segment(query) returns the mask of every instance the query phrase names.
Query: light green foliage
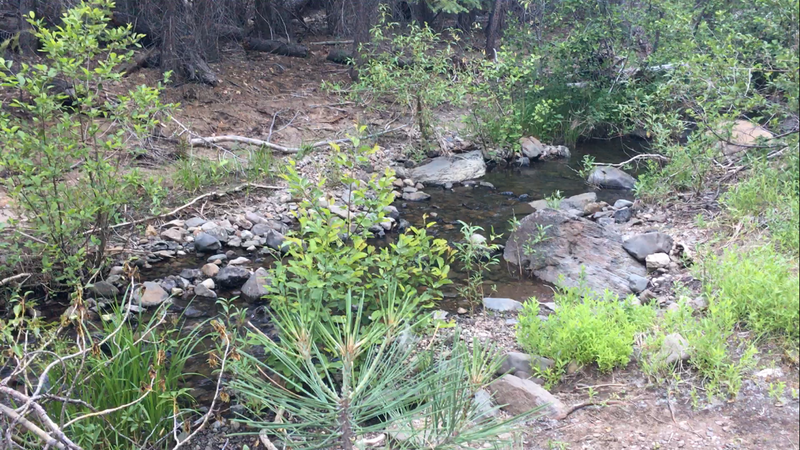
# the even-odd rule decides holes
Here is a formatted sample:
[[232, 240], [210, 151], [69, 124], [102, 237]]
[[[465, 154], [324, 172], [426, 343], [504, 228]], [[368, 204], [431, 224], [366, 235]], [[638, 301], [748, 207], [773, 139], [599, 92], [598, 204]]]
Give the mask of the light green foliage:
[[564, 198], [560, 190], [555, 190], [550, 196], [546, 197], [546, 202], [548, 207], [552, 209], [560, 209], [561, 202]]
[[[85, 275], [85, 270], [101, 264], [109, 235], [109, 225], [119, 219], [120, 211], [127, 206], [134, 208], [149, 200], [133, 194], [144, 185], [147, 192], [157, 192], [137, 171], [126, 172], [128, 163], [144, 150], [136, 146], [158, 123], [157, 116], [169, 105], [162, 105], [159, 99], [161, 85], [155, 87], [139, 86], [123, 95], [108, 97], [103, 87], [116, 82], [123, 76], [117, 68], [132, 58], [132, 47], [139, 38], [124, 27], [109, 27], [111, 2], [107, 0], [83, 1], [63, 15], [58, 28], [46, 28], [42, 19], [29, 18], [34, 34], [42, 44], [43, 62], [32, 65], [1, 60], [0, 84], [19, 93], [7, 106], [17, 111], [13, 115], [5, 109], [0, 113], [0, 144], [5, 148], [0, 157], [0, 168], [8, 173], [3, 182], [27, 223], [13, 225], [29, 227], [27, 232], [38, 237], [37, 241], [25, 238], [14, 254], [41, 255], [41, 270], [60, 283], [73, 283]], [[69, 85], [65, 91], [55, 87]]]
[[425, 144], [433, 137], [433, 124], [432, 109], [444, 103], [460, 104], [465, 94], [465, 85], [461, 79], [467, 75], [463, 73], [450, 74], [455, 69], [452, 58], [456, 57], [451, 42], [447, 42], [427, 25], [409, 24], [407, 29], [400, 29], [398, 24], [388, 22], [388, 11], [382, 7], [381, 19], [371, 31], [372, 37], [370, 47], [361, 49], [365, 59], [363, 66], [359, 68], [359, 80], [353, 86], [353, 95], [359, 98], [369, 96], [377, 98], [389, 98], [393, 104], [405, 108], [414, 118]]
[[[369, 299], [383, 291], [390, 282], [397, 282], [403, 291], [426, 288], [425, 298], [431, 301], [439, 296], [439, 288], [451, 282], [448, 277], [452, 251], [444, 240], [430, 237], [424, 229], [411, 228], [388, 245], [378, 248], [366, 241], [373, 236], [372, 231], [388, 220], [385, 210], [394, 199], [391, 182], [394, 174], [388, 169], [382, 174], [374, 174], [365, 182], [355, 177], [359, 167], [376, 148], [364, 144], [356, 136], [352, 141], [353, 149], [344, 150], [332, 144], [332, 157], [339, 168], [339, 178], [330, 181], [345, 187], [345, 198], [353, 199], [348, 203], [325, 197], [324, 188], [330, 182], [324, 177], [312, 181], [299, 175], [294, 161], [288, 161], [283, 176], [288, 183], [293, 196], [301, 200], [297, 213], [299, 231], [287, 234], [288, 258], [278, 263], [273, 271], [274, 303], [288, 299], [291, 293], [296, 290], [305, 293], [299, 301], [312, 303], [325, 300], [323, 320], [329, 320], [328, 314], [341, 314], [344, 308], [345, 293], [352, 289], [361, 289]], [[367, 308], [371, 314], [375, 305], [368, 303]], [[349, 206], [360, 211], [347, 213]]]
[[728, 306], [735, 320], [744, 324], [758, 336], [779, 336], [795, 342], [800, 338], [800, 284], [796, 270], [796, 262], [778, 253], [771, 247], [767, 245], [755, 248], [726, 250], [720, 257], [713, 256], [704, 260], [703, 265], [705, 285], [713, 304]]
[[482, 227], [470, 225], [460, 220], [461, 226], [461, 231], [464, 241], [453, 244], [457, 251], [456, 256], [467, 276], [465, 284], [457, 288], [460, 295], [464, 297], [470, 304], [474, 313], [474, 306], [480, 303], [486, 295], [484, 289], [484, 274], [493, 266], [499, 263], [497, 252], [499, 245], [490, 243], [502, 236], [491, 233], [487, 242], [486, 238], [479, 233], [485, 231]]
[[599, 295], [583, 287], [560, 287], [555, 296], [555, 301], [558, 306], [556, 312], [548, 316], [547, 320], [543, 320], [538, 317], [539, 311], [538, 302], [533, 299], [525, 303], [525, 308], [519, 317], [517, 328], [517, 336], [520, 343], [527, 352], [555, 360], [557, 368], [562, 368], [572, 361], [582, 364], [596, 364], [603, 373], [627, 365], [633, 352], [635, 334], [646, 330], [651, 324], [656, 313], [652, 307], [633, 305], [629, 300], [619, 301], [615, 295], [609, 292]]
[[235, 152], [225, 157], [215, 160], [193, 155], [178, 159], [172, 178], [174, 184], [191, 193], [204, 189], [243, 178], [251, 182], [264, 180], [274, 176], [273, 171], [274, 159], [271, 151], [264, 147], [253, 150]]
[[[475, 391], [486, 386], [499, 366], [497, 354], [473, 340], [472, 350], [455, 334], [452, 347], [418, 351], [400, 339], [403, 331], [414, 326], [418, 308], [425, 303], [413, 292], [400, 293], [395, 285], [376, 297], [345, 295], [345, 315], [341, 322], [330, 328], [313, 319], [315, 315], [298, 312], [284, 306], [277, 306], [274, 320], [283, 338], [277, 342], [258, 332], [249, 334], [250, 344], [264, 347], [268, 354], [287, 366], [289, 377], [279, 373], [267, 378], [272, 369], [262, 358], [245, 354], [242, 360], [232, 364], [238, 374], [231, 386], [249, 401], [249, 419], [240, 419], [243, 423], [276, 436], [293, 448], [306, 449], [334, 448], [354, 449], [365, 434], [375, 432], [403, 433], [407, 439], [393, 442], [392, 448], [417, 448], [421, 446], [444, 449], [454, 449], [501, 442], [497, 435], [511, 431], [513, 425], [531, 417], [530, 413], [505, 422], [479, 418], [478, 408], [473, 400]], [[297, 421], [278, 422], [262, 416], [263, 407], [270, 411], [283, 410]], [[366, 303], [377, 303], [384, 321], [365, 322]], [[338, 371], [318, 370], [316, 360], [329, 357], [339, 361]]]
[[745, 222], [757, 228], [767, 230], [771, 239], [784, 251], [790, 254], [797, 255], [800, 250], [800, 182], [800, 157], [796, 147], [794, 151], [789, 153], [786, 164], [773, 164], [759, 163], [755, 164], [748, 177], [737, 184], [723, 196], [722, 202], [726, 209], [726, 214], [733, 222]]

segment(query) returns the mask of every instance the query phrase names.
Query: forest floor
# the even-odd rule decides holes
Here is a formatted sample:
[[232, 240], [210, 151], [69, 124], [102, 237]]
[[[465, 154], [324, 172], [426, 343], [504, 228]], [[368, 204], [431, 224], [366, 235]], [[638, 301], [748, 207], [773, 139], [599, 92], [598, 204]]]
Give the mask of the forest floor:
[[[614, 405], [582, 407], [562, 421], [539, 419], [523, 430], [525, 449], [660, 449], [683, 448], [720, 449], [797, 449], [800, 444], [800, 410], [796, 396], [788, 395], [799, 388], [797, 361], [785, 357], [777, 348], [762, 348], [759, 366], [744, 383], [741, 393], [733, 401], [705, 400], [701, 382], [689, 367], [681, 370], [669, 384], [654, 384], [632, 363], [627, 368], [604, 375], [586, 367], [570, 374], [552, 391], [567, 406], [593, 401], [615, 400]], [[165, 101], [181, 103], [168, 127], [180, 133], [184, 126], [193, 136], [240, 135], [294, 147], [304, 143], [343, 138], [353, 132], [355, 123], [367, 125], [370, 133], [395, 127], [410, 121], [403, 107], [389, 105], [381, 111], [370, 110], [322, 89], [322, 81], [343, 86], [349, 83], [346, 67], [325, 60], [327, 47], [310, 45], [311, 55], [304, 59], [262, 54], [248, 55], [239, 49], [230, 49], [222, 62], [212, 65], [223, 81], [215, 87], [186, 84], [166, 88]], [[481, 311], [474, 318], [458, 317], [466, 333], [498, 343], [506, 350], [518, 350], [513, 327], [506, 323], [507, 317]], [[206, 431], [192, 448], [237, 450], [247, 443], [252, 449], [261, 448], [256, 437], [226, 436], [234, 431], [229, 424]], [[405, 145], [412, 145], [413, 132], [407, 128], [379, 139], [382, 150], [371, 163], [379, 170], [401, 154]], [[181, 148], [166, 144], [142, 163], [149, 172], [163, 176], [169, 186]], [[665, 214], [670, 225], [692, 234], [701, 242], [703, 231], [693, 229], [692, 214], [670, 214], [680, 205], [666, 205], [656, 212]], [[153, 69], [144, 69], [123, 80], [123, 85], [155, 84], [161, 75]], [[195, 154], [214, 159], [227, 156], [228, 151], [221, 148], [195, 149]], [[441, 111], [440, 126], [457, 127], [456, 112]], [[173, 186], [176, 195], [171, 201], [178, 205], [192, 196]], [[6, 197], [0, 195], [0, 220], [9, 216]], [[780, 382], [787, 388], [779, 395], [770, 394]], [[218, 208], [228, 211], [237, 205], [219, 203]], [[324, 157], [324, 150], [319, 150], [310, 157]], [[693, 389], [701, 394], [699, 400], [691, 397]], [[246, 204], [254, 199], [244, 198], [235, 201]]]

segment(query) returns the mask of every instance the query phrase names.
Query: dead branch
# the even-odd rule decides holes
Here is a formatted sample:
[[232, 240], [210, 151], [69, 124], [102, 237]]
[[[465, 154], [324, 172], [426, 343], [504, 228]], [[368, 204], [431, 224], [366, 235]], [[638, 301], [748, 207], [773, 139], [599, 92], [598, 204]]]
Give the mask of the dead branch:
[[27, 273], [21, 273], [2, 279], [4, 280], [0, 280], [0, 287], [21, 278], [29, 277], [33, 274]]
[[[116, 224], [110, 227], [110, 229], [115, 229], [127, 226], [137, 225], [152, 220], [167, 218], [175, 215], [181, 211], [193, 205], [199, 201], [211, 197], [222, 197], [234, 193], [239, 192], [246, 188], [251, 188], [273, 190], [284, 189], [279, 186], [264, 185], [252, 183], [245, 183], [232, 189], [225, 191], [214, 191], [198, 196], [189, 202], [166, 213], [132, 221], [125, 222]], [[92, 230], [85, 232], [88, 233], [94, 232], [96, 230]]]
[[559, 415], [554, 418], [557, 420], [564, 420], [570, 415], [578, 410], [591, 406], [623, 405], [626, 402], [611, 400], [606, 401], [591, 401], [575, 405], [569, 408], [563, 412]]
[[[222, 135], [224, 136], [201, 137], [189, 139], [189, 145], [207, 147], [220, 143], [233, 142], [266, 147], [280, 152], [290, 154], [300, 152], [301, 148], [297, 147], [287, 147], [272, 143], [265, 140], [257, 139], [234, 135]], [[345, 139], [319, 141], [308, 146], [308, 148], [316, 148], [325, 146], [333, 143], [336, 144], [350, 142], [351, 138], [343, 138]], [[390, 133], [406, 127], [408, 125], [402, 125], [391, 129], [367, 135], [366, 138], [371, 138]]]
[[34, 423], [21, 416], [12, 409], [7, 407], [0, 402], [0, 414], [5, 415], [37, 436], [49, 446], [61, 449], [65, 449], [67, 448], [64, 443], [58, 441]]
[[657, 160], [663, 162], [669, 162], [669, 158], [659, 154], [640, 154], [620, 163], [615, 164], [603, 163], [594, 163], [594, 165], [599, 166], [606, 166], [619, 168], [638, 160], [643, 159], [650, 159]]

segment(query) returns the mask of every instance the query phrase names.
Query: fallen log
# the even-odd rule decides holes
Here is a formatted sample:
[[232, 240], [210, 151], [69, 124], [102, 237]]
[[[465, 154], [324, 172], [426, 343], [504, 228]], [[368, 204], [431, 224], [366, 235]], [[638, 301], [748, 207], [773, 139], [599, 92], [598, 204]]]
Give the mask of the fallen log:
[[338, 49], [332, 49], [328, 54], [326, 58], [329, 61], [339, 64], [348, 65], [352, 65], [353, 58], [352, 53], [344, 50]]
[[253, 51], [277, 54], [279, 55], [304, 58], [308, 56], [308, 48], [299, 44], [287, 43], [275, 40], [267, 40], [258, 38], [248, 37], [243, 40], [243, 46], [246, 51]]
[[221, 24], [215, 26], [217, 36], [220, 42], [224, 42], [231, 41], [241, 42], [245, 37], [248, 32], [244, 29], [236, 26]]

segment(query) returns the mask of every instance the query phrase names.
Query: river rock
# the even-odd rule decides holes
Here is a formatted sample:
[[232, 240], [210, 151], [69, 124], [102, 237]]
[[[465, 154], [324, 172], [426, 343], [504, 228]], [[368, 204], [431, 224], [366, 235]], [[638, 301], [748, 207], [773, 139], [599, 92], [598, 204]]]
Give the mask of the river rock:
[[245, 219], [252, 223], [253, 225], [261, 223], [266, 222], [266, 219], [260, 215], [254, 212], [246, 212], [245, 215]]
[[616, 223], [626, 223], [631, 219], [633, 214], [631, 208], [624, 208], [616, 210], [613, 214], [613, 218]]
[[219, 285], [226, 288], [240, 288], [250, 277], [250, 272], [246, 269], [235, 266], [227, 266], [219, 270], [219, 271], [214, 278], [215, 282]]
[[523, 137], [519, 140], [521, 148], [521, 151], [524, 156], [531, 159], [537, 159], [545, 153], [545, 146], [537, 138], [533, 137]]
[[721, 129], [717, 131], [718, 135], [726, 139], [729, 142], [720, 141], [718, 146], [726, 157], [731, 158], [738, 158], [751, 149], [751, 146], [758, 145], [760, 137], [766, 140], [773, 139], [774, 135], [757, 124], [744, 120], [737, 120], [732, 123], [722, 123]]
[[119, 294], [119, 289], [111, 283], [107, 281], [99, 281], [87, 287], [88, 292], [96, 296], [108, 299], [112, 299], [116, 298]]
[[218, 265], [227, 260], [228, 256], [223, 253], [219, 253], [221, 254], [216, 254], [211, 256], [207, 258], [207, 262], [212, 263], [214, 263]]
[[214, 236], [205, 232], [201, 232], [196, 236], [194, 240], [195, 250], [198, 252], [209, 252], [218, 250], [221, 248], [221, 244], [219, 240]]
[[203, 266], [200, 270], [205, 276], [210, 278], [214, 277], [218, 274], [220, 270], [218, 266], [214, 263], [208, 263]]
[[288, 247], [285, 236], [279, 232], [274, 230], [270, 230], [265, 236], [266, 241], [265, 244], [267, 247], [280, 252], [286, 252]]
[[486, 167], [482, 153], [478, 150], [466, 153], [450, 156], [442, 156], [435, 158], [430, 162], [426, 164], [410, 170], [410, 177], [420, 183], [442, 185], [449, 182], [452, 183], [479, 178], [485, 175]]
[[[594, 222], [557, 210], [547, 209], [537, 211], [521, 219], [518, 230], [512, 233], [504, 249], [504, 258], [507, 262], [529, 268], [535, 276], [547, 282], [557, 284], [562, 275], [564, 284], [568, 286], [577, 286], [580, 282], [582, 273], [585, 272], [585, 283], [591, 289], [600, 292], [607, 288], [621, 296], [626, 296], [632, 292], [627, 278], [631, 274], [646, 276], [645, 268], [621, 248], [622, 237], [610, 227], [604, 227]], [[529, 254], [525, 249], [539, 233], [539, 225], [546, 227], [546, 239], [533, 246], [534, 254]]]
[[678, 361], [687, 360], [690, 358], [688, 341], [684, 337], [677, 333], [673, 333], [665, 336], [659, 355], [662, 360], [668, 364], [672, 364]]
[[242, 297], [247, 301], [252, 302], [258, 300], [269, 293], [268, 289], [265, 287], [271, 285], [270, 281], [269, 272], [264, 268], [258, 268], [250, 277], [241, 288]]
[[499, 411], [493, 401], [491, 394], [487, 390], [481, 389], [475, 392], [473, 401], [474, 403], [476, 412], [479, 420], [492, 418], [497, 416]]
[[647, 289], [648, 284], [649, 282], [648, 278], [634, 274], [630, 274], [628, 278], [629, 286], [633, 293], [638, 294]]
[[543, 371], [553, 366], [554, 362], [550, 359], [538, 356], [534, 356], [519, 352], [508, 352], [503, 358], [501, 364], [496, 373], [499, 376], [506, 374], [510, 374], [525, 379], [530, 379], [536, 373], [536, 369]]
[[195, 286], [194, 291], [195, 295], [199, 297], [212, 299], [217, 298], [217, 293], [207, 287], [201, 283]]
[[162, 231], [160, 235], [162, 239], [167, 240], [178, 242], [182, 242], [184, 235], [187, 232], [181, 228], [174, 227], [166, 230]]
[[589, 175], [587, 181], [588, 183], [602, 188], [615, 189], [623, 189], [630, 190], [634, 188], [636, 182], [635, 178], [620, 169], [608, 166], [598, 166], [593, 169]]
[[210, 289], [215, 289], [216, 286], [213, 279], [211, 278], [209, 278], [205, 280], [198, 284], [201, 284], [207, 288]]
[[654, 253], [647, 256], [645, 260], [646, 262], [646, 267], [648, 271], [655, 271], [659, 269], [668, 269], [670, 265], [670, 258], [668, 254], [664, 253]]
[[147, 307], [157, 306], [161, 304], [169, 298], [169, 294], [158, 283], [152, 282], [145, 282], [137, 288], [134, 293], [134, 299], [140, 306]]
[[488, 297], [483, 299], [483, 305], [486, 310], [501, 312], [516, 311], [522, 310], [523, 306], [521, 302], [508, 298], [494, 298]]
[[237, 257], [229, 262], [228, 265], [236, 266], [237, 265], [242, 265], [247, 264], [251, 262], [251, 260], [245, 257]]
[[599, 212], [603, 211], [603, 209], [609, 205], [605, 202], [593, 202], [585, 205], [583, 209], [583, 215], [586, 216], [595, 214]]
[[202, 277], [204, 275], [200, 269], [191, 269], [187, 268], [180, 271], [180, 277], [181, 277], [190, 281], [194, 281], [194, 280]]
[[638, 260], [644, 262], [646, 257], [651, 254], [658, 253], [668, 253], [672, 250], [673, 244], [673, 238], [666, 234], [659, 232], [649, 232], [626, 238], [623, 242], [623, 248], [632, 256]]
[[542, 387], [529, 380], [522, 379], [513, 375], [505, 375], [490, 384], [488, 388], [492, 393], [496, 402], [502, 406], [501, 408], [510, 414], [517, 415], [526, 413], [536, 408], [543, 407], [542, 412], [550, 417], [556, 417], [563, 413], [565, 407], [563, 403]]
[[200, 227], [206, 223], [207, 222], [206, 220], [199, 217], [194, 217], [185, 221], [185, 223], [184, 223], [187, 228], [191, 228]]
[[[558, 209], [566, 211], [571, 211], [579, 215], [584, 214], [584, 209], [590, 204], [597, 202], [597, 195], [593, 192], [589, 192], [562, 199], [559, 203]], [[547, 200], [542, 200], [533, 201], [528, 204], [535, 210], [540, 210], [549, 208]]]
[[618, 209], [629, 208], [633, 206], [633, 202], [629, 200], [623, 199], [619, 199], [614, 203], [613, 208]]
[[429, 200], [431, 196], [429, 194], [419, 191], [415, 192], [403, 192], [402, 198], [407, 201], [414, 201], [416, 202]]

